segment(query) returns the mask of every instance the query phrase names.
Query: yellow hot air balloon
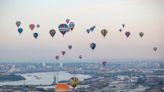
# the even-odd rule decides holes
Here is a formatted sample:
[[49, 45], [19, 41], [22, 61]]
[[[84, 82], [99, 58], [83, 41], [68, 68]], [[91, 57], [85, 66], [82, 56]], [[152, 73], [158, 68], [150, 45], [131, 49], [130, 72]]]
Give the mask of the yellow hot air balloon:
[[74, 77], [70, 78], [70, 83], [73, 88], [75, 88], [79, 82], [79, 79], [77, 77]]

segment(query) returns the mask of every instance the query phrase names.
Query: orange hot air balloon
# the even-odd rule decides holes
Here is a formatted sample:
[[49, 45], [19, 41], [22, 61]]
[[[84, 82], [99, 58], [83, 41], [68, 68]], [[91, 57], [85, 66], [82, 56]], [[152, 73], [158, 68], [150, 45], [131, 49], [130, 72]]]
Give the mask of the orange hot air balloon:
[[56, 84], [55, 87], [55, 92], [70, 92], [70, 90], [69, 85], [65, 84]]

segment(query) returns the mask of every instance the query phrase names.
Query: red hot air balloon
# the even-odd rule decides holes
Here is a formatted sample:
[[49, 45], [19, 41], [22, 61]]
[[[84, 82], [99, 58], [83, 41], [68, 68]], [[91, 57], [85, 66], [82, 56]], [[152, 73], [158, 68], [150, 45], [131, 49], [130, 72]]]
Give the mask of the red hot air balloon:
[[29, 27], [32, 31], [35, 27], [35, 25], [34, 24], [30, 24]]

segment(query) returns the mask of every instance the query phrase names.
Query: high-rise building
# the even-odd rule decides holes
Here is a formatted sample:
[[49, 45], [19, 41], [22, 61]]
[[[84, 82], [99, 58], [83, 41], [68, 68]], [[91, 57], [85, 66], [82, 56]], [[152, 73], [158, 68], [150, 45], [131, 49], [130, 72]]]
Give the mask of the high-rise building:
[[46, 63], [44, 61], [42, 64], [42, 67], [46, 67]]

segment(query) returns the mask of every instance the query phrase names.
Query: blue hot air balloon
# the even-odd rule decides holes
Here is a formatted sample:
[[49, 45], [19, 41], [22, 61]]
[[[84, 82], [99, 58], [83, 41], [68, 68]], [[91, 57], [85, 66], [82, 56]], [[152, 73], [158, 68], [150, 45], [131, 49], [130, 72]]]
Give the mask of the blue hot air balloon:
[[34, 38], [36, 39], [38, 37], [38, 33], [33, 33]]
[[96, 46], [96, 44], [95, 43], [91, 43], [90, 46], [91, 49], [94, 50]]
[[23, 28], [18, 28], [18, 32], [21, 34], [23, 32]]
[[90, 32], [90, 29], [86, 29], [86, 31], [89, 35]]

